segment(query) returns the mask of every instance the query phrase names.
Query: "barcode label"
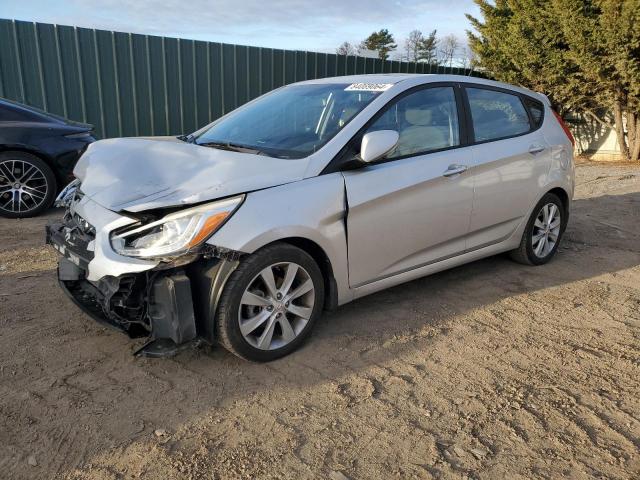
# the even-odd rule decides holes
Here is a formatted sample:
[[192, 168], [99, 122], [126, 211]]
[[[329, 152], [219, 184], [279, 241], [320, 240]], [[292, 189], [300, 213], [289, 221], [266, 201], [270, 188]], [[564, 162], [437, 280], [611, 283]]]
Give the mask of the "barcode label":
[[345, 91], [361, 91], [378, 92], [382, 92], [387, 90], [393, 86], [393, 84], [366, 83], [354, 83], [345, 88]]

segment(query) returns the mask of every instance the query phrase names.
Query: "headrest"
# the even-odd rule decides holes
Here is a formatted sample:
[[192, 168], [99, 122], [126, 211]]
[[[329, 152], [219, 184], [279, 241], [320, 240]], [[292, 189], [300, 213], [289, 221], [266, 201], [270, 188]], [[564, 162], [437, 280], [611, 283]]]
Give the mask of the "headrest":
[[424, 109], [416, 108], [414, 109], [407, 109], [405, 112], [405, 118], [408, 123], [412, 125], [424, 126], [431, 125], [432, 121], [432, 109]]
[[357, 112], [358, 114], [358, 108], [356, 107], [348, 107], [344, 109], [343, 110], [338, 121], [339, 127], [343, 127]]

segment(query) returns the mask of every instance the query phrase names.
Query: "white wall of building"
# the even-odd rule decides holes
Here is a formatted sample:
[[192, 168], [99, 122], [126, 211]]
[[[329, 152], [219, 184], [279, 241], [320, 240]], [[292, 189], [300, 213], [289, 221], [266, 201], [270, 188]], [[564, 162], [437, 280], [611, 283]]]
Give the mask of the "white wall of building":
[[578, 153], [587, 157], [593, 160], [610, 161], [617, 161], [621, 160], [619, 147], [615, 131], [590, 118], [575, 116], [568, 123], [576, 140], [576, 149]]

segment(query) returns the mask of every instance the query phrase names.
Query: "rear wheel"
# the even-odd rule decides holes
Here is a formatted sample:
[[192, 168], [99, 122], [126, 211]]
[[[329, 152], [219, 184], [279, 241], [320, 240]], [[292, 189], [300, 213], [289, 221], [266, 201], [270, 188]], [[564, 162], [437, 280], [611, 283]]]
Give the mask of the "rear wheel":
[[282, 243], [271, 245], [247, 257], [229, 278], [220, 299], [216, 316], [216, 330], [218, 341], [231, 352], [243, 358], [256, 361], [269, 361], [283, 356], [298, 348], [311, 331], [313, 325], [322, 312], [324, 296], [324, 283], [320, 269], [311, 256], [302, 250], [289, 244]]
[[541, 265], [551, 260], [557, 251], [562, 235], [566, 226], [566, 214], [563, 203], [557, 195], [548, 192], [536, 205], [526, 227], [519, 247], [510, 253], [512, 259], [520, 263], [531, 265]]
[[5, 152], [0, 154], [0, 216], [11, 218], [23, 218], [37, 215], [52, 205], [56, 191], [56, 180], [53, 171], [43, 160], [31, 154], [23, 152]]

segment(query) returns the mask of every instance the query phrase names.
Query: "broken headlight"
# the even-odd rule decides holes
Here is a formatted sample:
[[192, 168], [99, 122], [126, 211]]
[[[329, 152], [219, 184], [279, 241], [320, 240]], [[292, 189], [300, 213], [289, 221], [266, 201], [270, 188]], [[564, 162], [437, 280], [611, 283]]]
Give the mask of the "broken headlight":
[[140, 258], [153, 259], [175, 257], [189, 252], [199, 246], [217, 230], [231, 215], [240, 205], [245, 196], [239, 196], [183, 210], [170, 214], [154, 222], [122, 231], [111, 233], [111, 244], [114, 251], [121, 255]]

